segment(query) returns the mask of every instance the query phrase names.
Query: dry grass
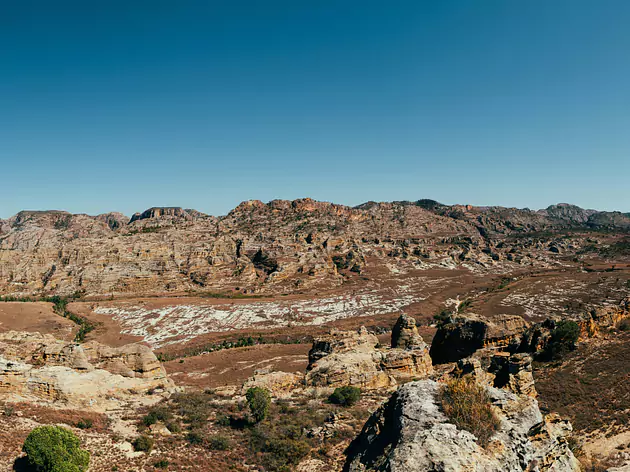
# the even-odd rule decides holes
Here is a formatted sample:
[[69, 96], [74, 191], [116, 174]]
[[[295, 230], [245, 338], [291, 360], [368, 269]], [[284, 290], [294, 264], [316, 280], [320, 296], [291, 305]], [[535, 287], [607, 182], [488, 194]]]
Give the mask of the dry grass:
[[614, 434], [627, 430], [630, 419], [630, 333], [622, 332], [603, 342], [583, 344], [566, 358], [561, 365], [535, 364], [534, 374], [542, 411], [554, 411], [570, 419], [575, 431], [580, 434], [589, 433], [599, 430]]
[[476, 436], [480, 445], [486, 447], [491, 437], [497, 430], [500, 423], [492, 408], [491, 401], [485, 389], [477, 384], [471, 378], [461, 378], [452, 380], [445, 384], [441, 391], [441, 403], [444, 414], [459, 428], [468, 431]]
[[90, 411], [86, 411], [66, 409], [58, 409], [25, 402], [18, 403], [8, 403], [3, 406], [5, 416], [19, 413], [25, 417], [34, 419], [40, 424], [63, 424], [74, 427], [79, 427], [96, 432], [104, 432], [108, 431], [109, 425], [109, 421], [106, 415]]

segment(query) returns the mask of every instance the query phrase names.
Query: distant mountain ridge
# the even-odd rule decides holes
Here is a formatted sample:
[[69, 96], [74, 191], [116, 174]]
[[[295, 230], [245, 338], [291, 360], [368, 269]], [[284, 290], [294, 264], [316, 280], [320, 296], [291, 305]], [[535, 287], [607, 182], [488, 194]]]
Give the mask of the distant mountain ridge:
[[[543, 210], [444, 204], [432, 200], [368, 203], [352, 207], [305, 198], [296, 200], [244, 201], [224, 216], [217, 217], [181, 207], [153, 207], [130, 217], [114, 212], [93, 216], [57, 211], [23, 211], [0, 222], [0, 294], [39, 294], [84, 292], [92, 294], [151, 293], [235, 289], [257, 292], [290, 292], [316, 287], [334, 287], [372, 267], [398, 265], [419, 268], [436, 266], [500, 271], [501, 265], [546, 266], [565, 252], [578, 251], [581, 232], [611, 232], [626, 235], [630, 230], [630, 214], [587, 210], [568, 204], [553, 205]], [[576, 241], [568, 245], [561, 232], [573, 232]]]

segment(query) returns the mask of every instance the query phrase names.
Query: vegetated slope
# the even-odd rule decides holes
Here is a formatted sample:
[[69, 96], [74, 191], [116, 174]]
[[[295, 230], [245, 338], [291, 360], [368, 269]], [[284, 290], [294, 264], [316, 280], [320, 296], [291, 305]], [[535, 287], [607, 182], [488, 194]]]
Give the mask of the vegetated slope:
[[582, 234], [586, 231], [628, 232], [630, 225], [630, 216], [626, 214], [594, 211], [567, 205], [557, 205], [541, 211], [496, 207], [449, 206], [425, 199], [417, 202], [367, 203], [354, 208], [306, 199], [291, 201], [275, 200], [266, 204], [259, 201], [245, 201], [224, 217], [209, 216], [195, 210], [172, 207], [151, 208], [130, 218], [118, 213], [91, 216], [60, 211], [24, 211], [6, 220], [0, 220], [0, 294], [22, 295], [86, 293], [92, 295], [238, 290], [248, 292], [276, 293], [302, 291], [317, 287], [332, 288], [351, 278], [357, 278], [368, 269], [401, 265], [418, 269], [440, 266], [451, 268], [459, 266], [474, 270], [508, 271], [516, 267], [545, 266], [570, 257], [583, 247], [598, 247], [597, 233], [587, 241]]

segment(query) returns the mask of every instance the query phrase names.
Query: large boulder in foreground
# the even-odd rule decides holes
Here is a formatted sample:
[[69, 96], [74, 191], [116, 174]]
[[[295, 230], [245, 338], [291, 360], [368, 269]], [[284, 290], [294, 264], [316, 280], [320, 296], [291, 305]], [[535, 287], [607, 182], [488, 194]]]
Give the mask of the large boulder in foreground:
[[344, 472], [430, 472], [578, 472], [580, 468], [565, 439], [571, 430], [571, 425], [554, 415], [543, 417], [534, 398], [491, 387], [486, 388], [501, 424], [485, 449], [480, 446], [472, 433], [459, 429], [451, 423], [441, 410], [439, 396], [440, 385], [434, 381], [422, 380], [404, 385], [393, 394], [389, 401], [372, 415], [357, 438], [349, 445]]

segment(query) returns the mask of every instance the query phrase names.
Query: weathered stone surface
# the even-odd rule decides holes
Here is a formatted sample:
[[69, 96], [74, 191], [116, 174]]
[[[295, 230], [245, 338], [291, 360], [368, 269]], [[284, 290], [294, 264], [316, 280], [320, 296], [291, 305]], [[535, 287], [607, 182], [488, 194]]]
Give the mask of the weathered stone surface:
[[418, 332], [415, 319], [405, 314], [401, 314], [392, 330], [391, 345], [392, 348], [398, 348], [402, 349], [419, 347], [423, 348], [427, 346]]
[[272, 393], [273, 397], [280, 398], [290, 396], [295, 390], [304, 388], [304, 375], [299, 373], [277, 372], [264, 372], [257, 373], [243, 384], [242, 393], [244, 394], [250, 387], [260, 387], [265, 389]]
[[[580, 245], [569, 246], [558, 237], [544, 242], [537, 239], [506, 241], [505, 235], [585, 226], [627, 229], [630, 225], [627, 215], [596, 212], [587, 217], [585, 212], [558, 208], [543, 212], [495, 207], [449, 206], [424, 201], [384, 203], [369, 202], [354, 208], [305, 198], [293, 201], [276, 200], [265, 204], [259, 201], [244, 202], [223, 217], [211, 217], [195, 210], [173, 207], [156, 207], [134, 214], [131, 220], [116, 212], [93, 216], [56, 211], [25, 211], [0, 222], [0, 293], [17, 295], [85, 293], [91, 295], [221, 290], [239, 287], [250, 292], [288, 292], [313, 287], [336, 287], [347, 277], [362, 272], [371, 264], [386, 266], [391, 262], [412, 261], [419, 267], [428, 262], [453, 267], [548, 266], [556, 254], [549, 251], [549, 247], [557, 248], [565, 257]], [[257, 254], [274, 263], [266, 266]]]
[[536, 399], [526, 396], [518, 396], [505, 390], [488, 387], [488, 391], [501, 422], [500, 427], [485, 450], [478, 445], [474, 435], [451, 424], [441, 411], [438, 398], [439, 384], [429, 380], [407, 383], [399, 388], [385, 405], [378, 410], [367, 422], [358, 438], [354, 440], [349, 449], [344, 471], [349, 472], [383, 471], [394, 472], [423, 472], [430, 471], [453, 472], [518, 472], [529, 471], [578, 472], [580, 467], [565, 441], [565, 437], [571, 429], [570, 424], [553, 417], [542, 418]]
[[489, 372], [495, 376], [493, 383], [494, 387], [506, 389], [520, 395], [527, 395], [536, 398], [537, 394], [535, 387], [531, 364], [532, 360], [530, 356], [526, 354], [517, 354], [501, 353], [492, 357]]

